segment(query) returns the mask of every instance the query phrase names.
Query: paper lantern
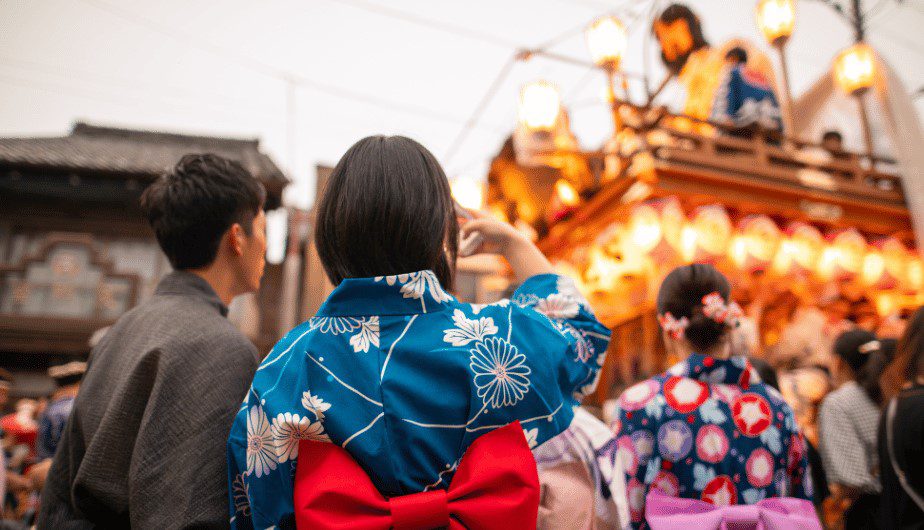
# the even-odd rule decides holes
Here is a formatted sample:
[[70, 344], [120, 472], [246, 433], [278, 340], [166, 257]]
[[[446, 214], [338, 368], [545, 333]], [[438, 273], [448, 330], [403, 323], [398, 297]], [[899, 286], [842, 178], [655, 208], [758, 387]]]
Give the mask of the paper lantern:
[[915, 256], [915, 257], [910, 258], [906, 265], [904, 286], [907, 291], [916, 293], [924, 289], [924, 263], [919, 257]]
[[868, 45], [862, 42], [853, 45], [839, 53], [834, 62], [833, 69], [835, 80], [844, 92], [851, 95], [858, 95], [863, 93], [873, 86], [875, 79], [875, 51]]
[[778, 227], [769, 217], [762, 215], [753, 215], [745, 218], [741, 221], [739, 228], [739, 235], [733, 240], [730, 250], [730, 256], [737, 266], [751, 272], [765, 270], [771, 263], [775, 255], [781, 239], [781, 233]]
[[546, 81], [537, 81], [526, 84], [521, 90], [518, 109], [519, 121], [528, 129], [534, 131], [552, 131], [556, 124], [561, 110], [560, 95], [556, 86]]
[[852, 278], [861, 272], [867, 249], [866, 239], [856, 230], [851, 228], [837, 233], [831, 238], [830, 245], [823, 250], [816, 269], [823, 280], [839, 280]]
[[681, 235], [681, 242], [680, 253], [686, 262], [713, 262], [726, 253], [733, 231], [732, 223], [726, 210], [720, 205], [710, 205], [697, 208], [692, 215], [692, 221], [684, 227], [684, 231]]
[[588, 49], [595, 64], [612, 71], [617, 70], [627, 47], [627, 33], [625, 27], [619, 19], [611, 15], [607, 15], [596, 19], [585, 29], [585, 36]]
[[678, 201], [673, 198], [666, 198], [642, 203], [634, 208], [629, 220], [627, 234], [624, 240], [623, 253], [629, 255], [648, 254], [657, 259], [664, 260], [675, 250], [680, 247], [680, 235], [686, 218]]
[[564, 179], [559, 179], [555, 184], [555, 191], [558, 198], [563, 205], [569, 207], [577, 206], [580, 202], [580, 196], [577, 191], [571, 183]]
[[860, 277], [865, 285], [879, 289], [891, 289], [896, 287], [904, 276], [907, 259], [907, 251], [900, 241], [893, 238], [872, 243], [864, 258]]
[[824, 245], [824, 239], [818, 229], [811, 225], [799, 222], [793, 222], [785, 229], [786, 237], [781, 241], [779, 249], [774, 259], [773, 270], [779, 274], [786, 274], [791, 272], [804, 273], [814, 270]]
[[781, 45], [790, 37], [793, 31], [795, 22], [795, 0], [759, 0], [757, 7], [757, 24], [766, 39], [770, 44]]

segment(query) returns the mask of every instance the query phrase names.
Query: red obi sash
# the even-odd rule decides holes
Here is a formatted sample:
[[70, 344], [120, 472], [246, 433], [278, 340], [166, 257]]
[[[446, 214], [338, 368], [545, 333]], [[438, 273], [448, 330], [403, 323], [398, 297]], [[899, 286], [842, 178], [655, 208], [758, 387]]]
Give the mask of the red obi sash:
[[379, 493], [364, 471], [343, 448], [333, 444], [307, 440], [300, 441], [295, 480], [294, 500], [296, 524], [299, 529], [409, 530], [447, 527], [452, 530], [477, 529], [531, 530], [536, 528], [540, 491], [536, 464], [518, 421], [481, 436], [472, 443], [460, 461], [448, 490], [435, 490], [388, 498]]

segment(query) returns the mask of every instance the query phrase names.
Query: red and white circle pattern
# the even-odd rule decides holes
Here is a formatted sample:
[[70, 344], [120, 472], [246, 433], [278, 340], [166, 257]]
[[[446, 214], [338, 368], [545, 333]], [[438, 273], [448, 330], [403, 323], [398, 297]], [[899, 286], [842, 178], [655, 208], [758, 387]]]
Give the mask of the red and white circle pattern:
[[759, 448], [752, 452], [746, 463], [746, 470], [748, 482], [755, 487], [760, 488], [767, 487], [772, 483], [774, 474], [774, 457], [767, 449]]
[[624, 435], [617, 440], [616, 458], [622, 466], [624, 472], [631, 476], [636, 476], [639, 460], [635, 448], [635, 446], [630, 436]]
[[664, 392], [667, 403], [674, 409], [683, 414], [687, 414], [697, 409], [709, 396], [709, 388], [707, 384], [689, 378], [673, 376], [669, 378], [665, 383], [664, 388]]
[[766, 400], [757, 394], [747, 393], [742, 395], [733, 402], [732, 409], [733, 419], [735, 424], [741, 433], [749, 437], [756, 437], [770, 426], [772, 422], [772, 411]]
[[725, 475], [722, 475], [715, 478], [708, 483], [702, 492], [701, 499], [714, 505], [719, 506], [728, 506], [737, 504], [737, 492], [731, 478]]
[[698, 431], [696, 438], [696, 446], [697, 456], [702, 460], [706, 462], [715, 464], [723, 460], [729, 450], [730, 446], [728, 438], [722, 429], [715, 425], [706, 425]]
[[656, 381], [648, 380], [634, 385], [623, 392], [619, 399], [619, 407], [625, 411], [635, 411], [644, 408], [647, 404], [659, 391], [659, 385]]
[[668, 496], [675, 497], [679, 496], [679, 480], [677, 476], [670, 472], [661, 470], [656, 476], [652, 483], [651, 488], [659, 490]]

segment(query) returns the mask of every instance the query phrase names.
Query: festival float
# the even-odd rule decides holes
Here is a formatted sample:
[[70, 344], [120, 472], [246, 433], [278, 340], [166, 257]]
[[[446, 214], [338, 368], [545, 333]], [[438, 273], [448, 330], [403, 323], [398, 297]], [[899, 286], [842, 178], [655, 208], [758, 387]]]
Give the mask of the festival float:
[[[590, 23], [585, 34], [593, 63], [606, 71], [614, 135], [597, 150], [580, 149], [555, 85], [541, 80], [522, 87], [517, 128], [491, 163], [485, 208], [537, 235], [538, 243], [560, 272], [574, 278], [601, 320], [614, 331], [610, 351], [597, 391], [587, 402], [602, 403], [622, 385], [665, 369], [669, 363], [656, 319], [654, 301], [661, 279], [676, 265], [694, 262], [713, 263], [733, 281], [733, 296], [746, 308], [751, 325], [741, 332], [741, 347], [754, 355], [773, 355], [788, 327], [807, 306], [823, 313], [839, 302], [873, 311], [878, 322], [899, 316], [924, 302], [924, 266], [918, 252], [924, 191], [918, 187], [922, 162], [912, 146], [921, 145], [922, 133], [909, 96], [883, 58], [863, 42], [862, 21], [858, 23], [857, 42], [837, 56], [829, 70], [797, 101], [790, 97], [784, 47], [796, 20], [793, 0], [762, 0], [757, 7], [757, 22], [769, 43], [778, 50], [782, 74], [776, 77], [772, 59], [748, 41], [735, 40], [713, 47], [706, 43], [697, 17], [686, 5], [671, 5], [652, 25], [670, 76], [642, 102], [629, 100], [619, 62], [626, 50], [626, 29], [611, 15]], [[743, 74], [744, 90], [769, 90], [778, 104], [753, 104], [754, 124], [745, 130], [717, 116], [715, 105], [733, 91], [725, 60], [733, 47], [748, 51]], [[822, 114], [846, 109], [854, 128], [863, 129], [865, 152], [834, 151], [806, 139], [817, 138]], [[685, 88], [686, 98], [679, 113], [655, 103], [659, 92], [672, 80]], [[874, 147], [868, 106], [876, 110], [886, 149]]]

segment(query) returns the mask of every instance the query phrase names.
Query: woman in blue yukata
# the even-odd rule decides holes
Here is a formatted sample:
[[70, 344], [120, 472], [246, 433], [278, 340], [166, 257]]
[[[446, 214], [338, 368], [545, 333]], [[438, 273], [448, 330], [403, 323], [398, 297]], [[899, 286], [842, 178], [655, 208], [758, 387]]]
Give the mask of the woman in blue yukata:
[[[328, 442], [346, 450], [386, 499], [448, 488], [467, 449], [481, 436], [519, 420], [523, 447], [536, 447], [568, 428], [580, 398], [595, 385], [609, 339], [609, 331], [596, 320], [571, 280], [556, 275], [541, 251], [509, 225], [485, 218], [468, 221], [459, 229], [447, 179], [431, 152], [408, 138], [376, 136], [363, 139], [349, 149], [333, 171], [317, 211], [316, 242], [321, 261], [335, 288], [315, 317], [295, 328], [274, 347], [259, 368], [232, 428], [228, 444], [231, 523], [238, 528], [294, 527], [297, 509], [293, 505], [295, 477], [303, 440]], [[510, 299], [482, 306], [458, 302], [450, 293], [458, 247], [469, 253], [496, 253], [506, 258], [520, 286]], [[332, 477], [308, 477], [321, 484]]]
[[[662, 374], [628, 388], [619, 399], [613, 430], [617, 436], [614, 457], [623, 462], [632, 527], [645, 528], [646, 494], [655, 489], [666, 496], [701, 500], [716, 506], [757, 503], [769, 497], [794, 497], [811, 500], [812, 490], [804, 442], [795, 423], [792, 411], [777, 391], [763, 384], [745, 357], [731, 355], [729, 336], [741, 315], [738, 306], [730, 301], [730, 287], [726, 278], [711, 265], [695, 264], [677, 268], [664, 279], [657, 297], [657, 311], [668, 352], [685, 359]], [[809, 519], [814, 519], [814, 512], [809, 505]]]

